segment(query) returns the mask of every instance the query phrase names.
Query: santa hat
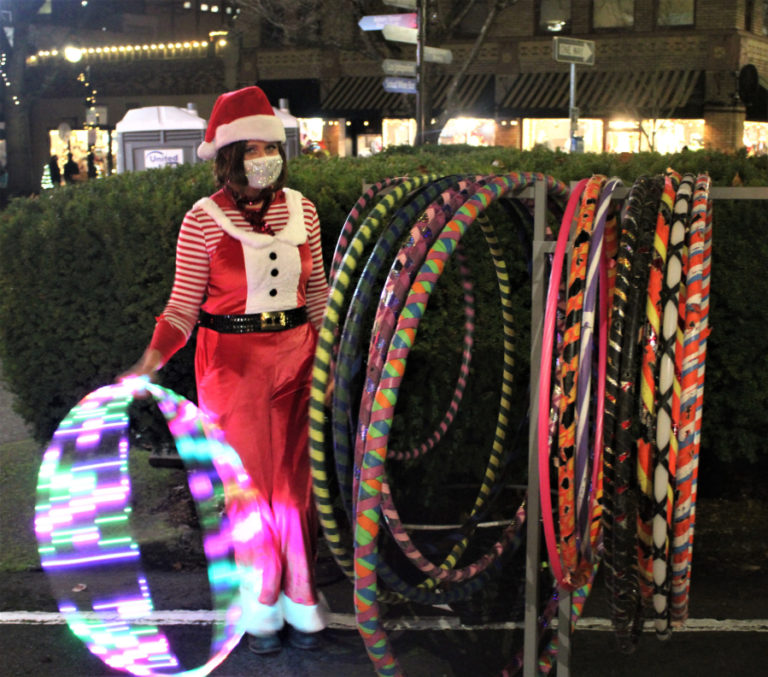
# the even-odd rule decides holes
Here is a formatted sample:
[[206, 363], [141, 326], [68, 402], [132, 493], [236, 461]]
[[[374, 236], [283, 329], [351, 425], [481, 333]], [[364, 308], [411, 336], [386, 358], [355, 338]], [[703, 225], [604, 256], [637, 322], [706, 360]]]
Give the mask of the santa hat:
[[207, 160], [214, 158], [220, 148], [237, 141], [254, 139], [264, 141], [284, 142], [286, 137], [283, 123], [276, 115], [264, 92], [256, 85], [219, 95], [214, 105], [208, 124], [204, 141], [198, 146], [197, 153], [200, 158]]

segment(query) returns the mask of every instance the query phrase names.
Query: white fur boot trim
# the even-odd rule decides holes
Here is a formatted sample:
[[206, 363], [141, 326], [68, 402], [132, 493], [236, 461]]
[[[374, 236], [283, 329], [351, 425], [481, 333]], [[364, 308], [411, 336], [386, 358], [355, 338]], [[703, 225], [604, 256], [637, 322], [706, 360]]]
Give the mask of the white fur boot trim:
[[280, 603], [282, 604], [285, 621], [298, 630], [302, 632], [309, 633], [317, 632], [325, 628], [327, 623], [328, 606], [324, 596], [320, 593], [318, 596], [318, 603], [314, 605], [308, 605], [300, 604], [292, 600], [282, 592], [280, 594]]
[[242, 615], [241, 624], [245, 633], [256, 635], [266, 635], [274, 633], [280, 630], [284, 624], [282, 605], [280, 599], [273, 605], [266, 605], [258, 601], [258, 594], [242, 586], [240, 590], [240, 599], [242, 607]]

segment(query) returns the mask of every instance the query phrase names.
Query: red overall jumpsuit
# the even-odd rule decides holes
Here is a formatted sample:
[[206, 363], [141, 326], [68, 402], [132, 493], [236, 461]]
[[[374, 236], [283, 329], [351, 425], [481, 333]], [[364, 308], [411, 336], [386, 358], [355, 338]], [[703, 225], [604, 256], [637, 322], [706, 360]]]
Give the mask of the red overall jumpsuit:
[[[254, 563], [240, 585], [246, 632], [260, 636], [281, 629], [284, 620], [303, 632], [314, 632], [324, 628], [324, 606], [319, 603], [314, 583], [317, 521], [312, 494], [308, 447], [308, 401], [317, 330], [311, 321], [286, 330], [244, 333], [222, 333], [202, 327], [198, 330], [195, 366], [199, 406], [223, 429], [228, 442], [238, 453], [258, 495], [259, 527], [253, 540]], [[313, 256], [307, 231], [317, 220], [313, 205], [293, 190], [279, 193], [264, 218], [276, 234], [254, 233], [222, 191], [197, 203], [184, 220], [200, 227], [208, 261], [202, 309], [213, 315], [249, 314], [293, 309], [307, 304], [307, 284], [313, 277]], [[173, 293], [185, 303], [185, 284], [195, 286], [199, 273], [189, 274], [190, 263], [177, 253], [177, 273]], [[315, 284], [312, 320], [319, 323], [317, 299], [328, 295], [322, 270], [322, 284]], [[170, 301], [154, 334], [160, 333], [164, 318], [173, 322], [174, 312]]]

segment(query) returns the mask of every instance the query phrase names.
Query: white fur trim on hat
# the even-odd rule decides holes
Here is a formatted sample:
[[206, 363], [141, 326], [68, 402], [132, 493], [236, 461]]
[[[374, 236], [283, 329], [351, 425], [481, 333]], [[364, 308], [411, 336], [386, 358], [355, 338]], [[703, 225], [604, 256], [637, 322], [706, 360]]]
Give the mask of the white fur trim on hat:
[[218, 149], [236, 141], [249, 140], [284, 142], [286, 138], [285, 129], [281, 120], [275, 115], [268, 115], [260, 114], [240, 118], [226, 124], [219, 124], [215, 133], [215, 138], [213, 142], [202, 142], [198, 148], [198, 155], [205, 160], [211, 159], [215, 156]]

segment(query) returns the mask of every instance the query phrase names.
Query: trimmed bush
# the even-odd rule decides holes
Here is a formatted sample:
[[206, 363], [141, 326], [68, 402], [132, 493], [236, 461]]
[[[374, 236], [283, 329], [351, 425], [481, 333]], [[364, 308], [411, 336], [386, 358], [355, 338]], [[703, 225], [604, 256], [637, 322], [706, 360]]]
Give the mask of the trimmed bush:
[[[67, 411], [86, 393], [112, 380], [137, 360], [150, 338], [156, 316], [163, 308], [172, 284], [176, 235], [183, 215], [196, 199], [214, 190], [209, 164], [126, 174], [47, 191], [34, 198], [13, 200], [0, 216], [0, 349], [6, 381], [17, 399], [18, 410], [41, 442], [47, 440]], [[712, 292], [702, 460], [710, 454], [727, 463], [765, 459], [758, 427], [768, 403], [768, 354], [761, 299], [768, 298], [768, 283], [761, 273], [768, 253], [765, 241], [767, 205], [759, 202], [716, 202], [715, 207]], [[298, 158], [290, 162], [288, 182], [316, 203], [323, 228], [323, 250], [328, 264], [342, 224], [365, 183], [408, 174], [501, 173], [518, 170], [542, 172], [568, 182], [597, 173], [619, 176], [628, 184], [642, 174], [663, 172], [669, 165], [679, 171], [709, 171], [715, 185], [768, 185], [768, 159], [699, 151], [676, 154], [570, 155], [561, 152], [440, 146], [389, 150], [371, 158]], [[421, 480], [432, 477], [474, 482], [482, 473], [492, 439], [499, 397], [502, 335], [496, 281], [483, 238], [476, 227], [467, 234], [465, 246], [473, 266], [477, 299], [477, 330], [469, 386], [457, 420], [438, 452], [392, 472], [401, 474], [415, 493], [431, 491]], [[393, 443], [402, 449], [429, 435], [447, 407], [459, 367], [462, 336], [461, 292], [455, 265], [450, 265], [433, 296], [408, 363], [393, 433]], [[517, 442], [517, 469], [527, 464], [527, 403], [530, 296], [526, 248], [507, 212], [496, 205], [489, 211], [507, 257], [515, 293], [513, 312], [516, 324], [516, 418], [511, 427], [522, 431]], [[193, 339], [160, 373], [161, 383], [194, 400]]]

